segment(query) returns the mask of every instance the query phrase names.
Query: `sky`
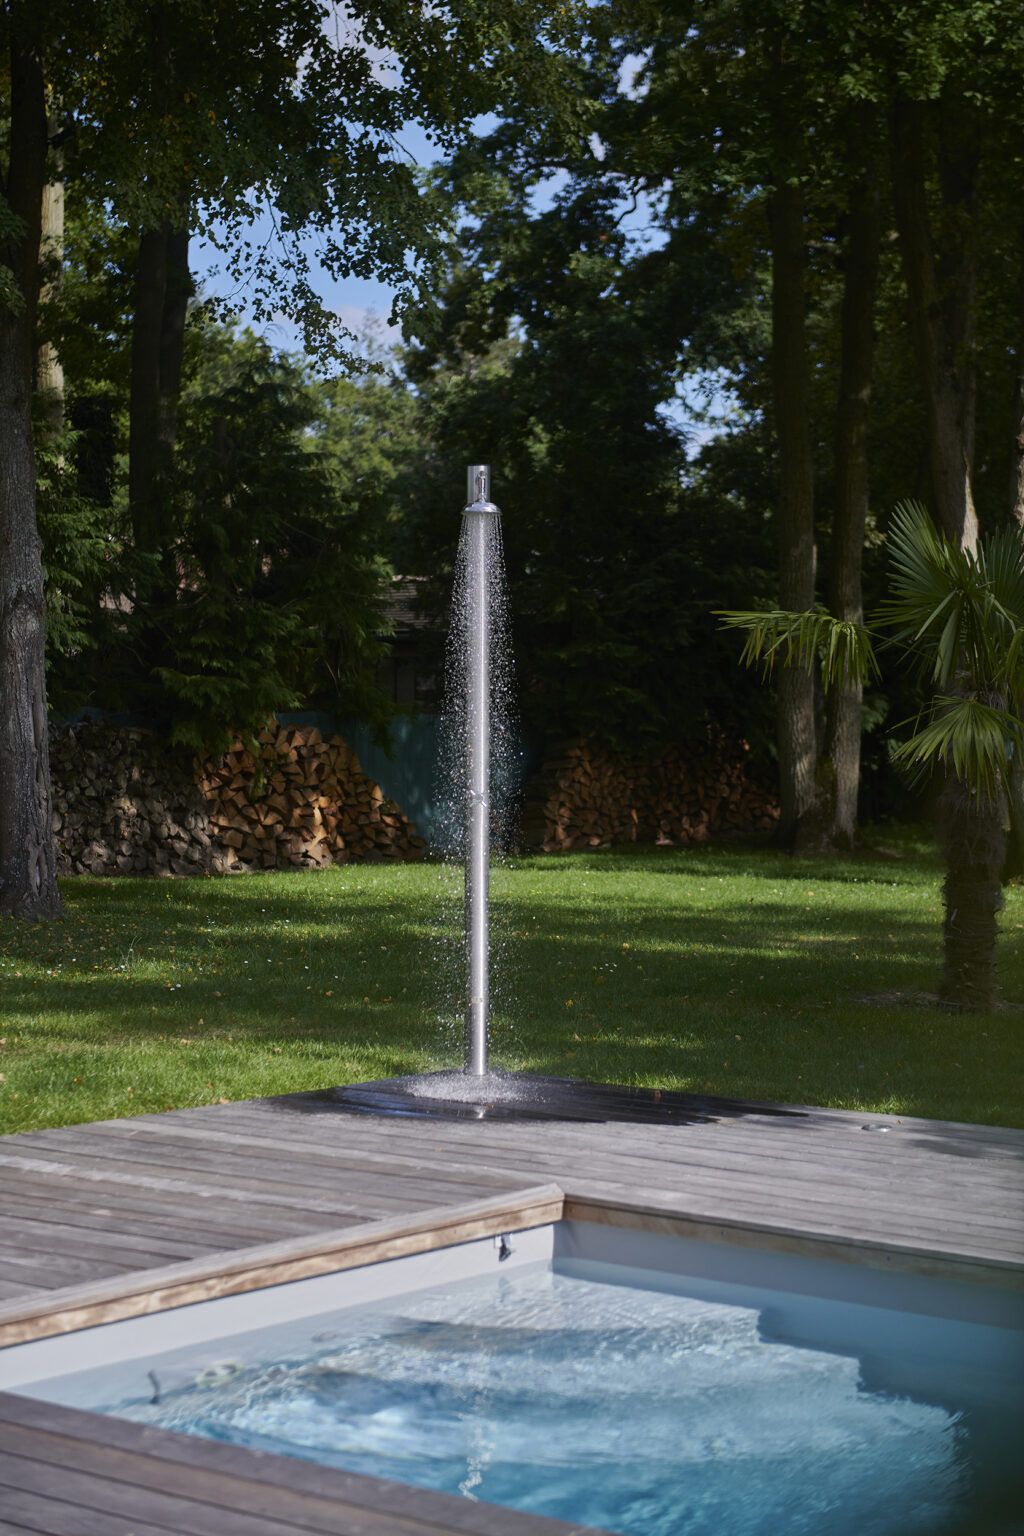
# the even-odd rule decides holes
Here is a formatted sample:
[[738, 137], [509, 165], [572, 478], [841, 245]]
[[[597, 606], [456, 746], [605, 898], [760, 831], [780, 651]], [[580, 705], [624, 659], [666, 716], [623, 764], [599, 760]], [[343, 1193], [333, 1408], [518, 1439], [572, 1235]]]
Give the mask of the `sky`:
[[[337, 280], [315, 265], [310, 278], [324, 306], [333, 311], [348, 329], [359, 335], [368, 327], [385, 334], [395, 290], [378, 280], [352, 277]], [[190, 248], [190, 267], [203, 293], [224, 297], [235, 292], [235, 284], [219, 270], [223, 260], [219, 252], [200, 238], [193, 238]], [[416, 165], [427, 167], [436, 160], [436, 149], [418, 123], [406, 124], [399, 138], [401, 148]], [[290, 349], [301, 349], [298, 332], [283, 316], [254, 327], [274, 345]], [[270, 222], [264, 218], [254, 224], [252, 238], [257, 241], [265, 240], [270, 232]], [[245, 314], [244, 302], [240, 306], [243, 317], [252, 320]], [[237, 298], [244, 301], [244, 294]]]
[[[310, 279], [320, 299], [357, 338], [373, 338], [352, 350], [372, 350], [375, 354], [400, 339], [397, 328], [389, 329], [389, 317], [395, 290], [376, 279], [354, 277], [334, 279], [314, 262]], [[666, 401], [661, 413], [685, 431], [688, 457], [694, 457], [704, 443], [725, 429], [736, 405], [721, 379], [705, 373], [681, 382], [675, 399]], [[245, 312], [244, 295], [234, 293], [234, 282], [220, 271], [222, 256], [206, 242], [196, 238], [190, 247], [190, 265], [202, 292], [222, 297], [231, 294], [243, 317], [253, 324]], [[437, 149], [420, 125], [410, 121], [398, 137], [399, 148], [414, 164], [425, 168], [437, 162]], [[297, 328], [282, 315], [254, 327], [274, 346], [293, 351], [302, 350]], [[650, 230], [650, 208], [643, 201], [623, 222], [648, 244], [660, 242], [659, 232]], [[635, 77], [643, 61], [635, 57], [624, 61], [621, 86], [628, 95], [636, 92]], [[536, 199], [538, 208], [548, 207], [565, 176], [560, 173], [548, 181]], [[263, 241], [271, 231], [268, 219], [256, 222], [252, 237]], [[494, 118], [483, 118], [474, 127], [479, 134], [494, 127]], [[603, 149], [595, 135], [591, 146], [597, 160], [603, 159]], [[384, 73], [391, 67], [382, 57], [377, 65]]]

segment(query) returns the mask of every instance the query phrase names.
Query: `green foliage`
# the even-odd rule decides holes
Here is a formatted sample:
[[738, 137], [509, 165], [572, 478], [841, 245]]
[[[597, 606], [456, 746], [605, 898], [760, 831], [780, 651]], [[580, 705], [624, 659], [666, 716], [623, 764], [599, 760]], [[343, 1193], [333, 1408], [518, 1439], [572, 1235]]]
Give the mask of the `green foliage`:
[[126, 463], [121, 453], [126, 383], [115, 346], [93, 352], [96, 372], [68, 402], [70, 415], [84, 424], [39, 453], [39, 515], [48, 578], [50, 698], [60, 711], [87, 704], [128, 713], [164, 725], [172, 739], [204, 751], [234, 730], [252, 730], [274, 712], [303, 706], [359, 717], [384, 739], [392, 706], [375, 681], [375, 666], [384, 653], [390, 569], [385, 560], [401, 446], [410, 431], [412, 398], [390, 378], [314, 380], [305, 364], [276, 352], [256, 336], [196, 320], [190, 326], [172, 497], [173, 519], [161, 553], [141, 553], [133, 546], [126, 504]]
[[742, 665], [749, 667], [760, 661], [767, 678], [778, 661], [787, 666], [798, 666], [811, 673], [820, 668], [823, 683], [828, 689], [840, 688], [850, 683], [866, 683], [881, 677], [869, 636], [863, 626], [850, 621], [838, 620], [823, 610], [800, 613], [773, 611], [736, 611], [719, 613], [725, 626], [745, 632], [747, 637], [740, 659]]
[[[570, 47], [586, 17], [580, 1], [445, 0], [425, 8], [387, 0], [166, 0], [141, 8], [124, 0], [55, 0], [0, 15], [0, 44], [28, 24], [57, 113], [68, 196], [67, 270], [43, 307], [39, 336], [55, 341], [67, 373], [69, 417], [83, 425], [81, 446], [63, 466], [44, 518], [53, 597], [52, 654], [76, 650], [81, 695], [160, 719], [177, 739], [199, 747], [299, 701], [352, 711], [383, 732], [388, 705], [373, 681], [389, 572], [380, 552], [395, 515], [391, 486], [402, 457], [410, 395], [391, 383], [313, 382], [307, 369], [210, 325], [242, 305], [257, 324], [286, 317], [300, 328], [310, 363], [364, 374], [367, 362], [318, 291], [317, 276], [379, 278], [395, 289], [395, 317], [416, 303], [429, 307], [428, 278], [442, 254], [451, 211], [410, 162], [397, 136], [412, 118], [446, 151], [464, 141], [475, 118], [513, 99], [550, 112], [569, 134], [582, 117]], [[187, 389], [174, 467], [160, 466], [159, 528], [136, 549], [126, 513], [125, 426], [139, 235], [185, 229], [219, 251], [233, 291], [194, 306]], [[94, 524], [106, 541], [102, 576], [91, 566]], [[174, 438], [174, 424], [163, 418], [161, 442]], [[175, 385], [163, 403], [173, 417]]]
[[[1020, 168], [1019, 21], [1007, 0], [866, 9], [852, 0], [758, 6], [743, 0], [680, 8], [645, 0], [599, 4], [454, 0], [426, 8], [397, 1], [188, 0], [145, 8], [110, 0], [88, 7], [56, 0], [44, 19], [67, 137], [68, 259], [60, 300], [46, 307], [42, 331], [59, 339], [76, 426], [85, 402], [106, 408], [114, 449], [122, 449], [137, 230], [185, 209], [199, 233], [220, 247], [234, 297], [257, 321], [283, 314], [300, 326], [310, 355], [326, 365], [352, 347], [317, 297], [318, 274], [378, 276], [393, 285], [410, 336], [405, 382], [301, 381], [299, 410], [281, 376], [213, 377], [214, 325], [196, 325], [189, 344], [206, 381], [185, 403], [176, 508], [163, 570], [138, 558], [125, 534], [123, 465], [115, 464], [104, 521], [107, 593], [116, 604], [152, 582], [164, 590], [151, 619], [163, 638], [158, 672], [139, 683], [138, 614], [117, 616], [86, 583], [76, 590], [91, 615], [74, 644], [92, 641], [103, 671], [79, 657], [78, 691], [161, 713], [192, 739], [229, 706], [252, 718], [272, 699], [337, 702], [382, 719], [362, 661], [373, 657], [382, 549], [401, 570], [429, 576], [433, 612], [444, 612], [464, 462], [492, 458], [505, 524], [524, 716], [542, 734], [595, 731], [614, 742], [686, 734], [708, 716], [763, 742], [771, 711], [763, 691], [738, 671], [712, 610], [773, 609], [776, 467], [771, 425], [767, 199], [781, 178], [799, 178], [805, 194], [814, 435], [822, 574], [827, 581], [850, 109], [870, 103], [879, 176], [884, 176], [886, 114], [897, 96], [929, 101], [931, 139], [958, 106], [983, 113], [989, 162], [980, 203], [978, 503], [990, 527], [1003, 515], [1019, 325], [1016, 175]], [[905, 488], [923, 493], [922, 413], [909, 356], [898, 248], [888, 243], [882, 257], [871, 457], [875, 507], [888, 507]], [[324, 558], [274, 532], [287, 476], [256, 467], [256, 442], [241, 447], [242, 401], [310, 503]], [[670, 409], [674, 396], [706, 378], [728, 389], [738, 407], [727, 433], [692, 457]], [[872, 666], [856, 627], [831, 631], [812, 613], [780, 643], [816, 653], [836, 679]], [[922, 701], [922, 679], [893, 665], [896, 650], [879, 649], [872, 717], [912, 715]], [[273, 553], [269, 571], [255, 563], [212, 439], [219, 409], [241, 477], [237, 497]], [[421, 123], [449, 163], [429, 179], [408, 164], [395, 139], [409, 118]], [[865, 591], [873, 609], [885, 583], [883, 513], [870, 518]], [[781, 101], [793, 125], [791, 153], [777, 155], [769, 128]], [[321, 493], [325, 474], [349, 522], [333, 526]], [[477, 141], [468, 126], [489, 110], [501, 120]], [[70, 538], [51, 564], [73, 566]]]
[[[388, 703], [372, 682], [372, 666], [382, 654], [383, 606], [389, 572], [378, 555], [379, 533], [372, 520], [373, 503], [332, 456], [327, 388], [312, 385], [303, 368], [252, 336], [217, 331], [204, 337], [194, 376], [184, 395], [177, 472], [178, 529], [171, 549], [175, 581], [156, 585], [157, 598], [142, 618], [160, 634], [167, 661], [158, 667], [148, 702], [153, 712], [170, 720], [173, 739], [199, 748], [217, 744], [231, 728], [252, 729], [273, 712], [319, 701], [382, 728], [387, 719]], [[367, 383], [367, 403], [378, 399], [381, 387]]]
[[125, 409], [128, 396], [134, 272], [138, 240], [137, 231], [114, 220], [109, 209], [89, 198], [87, 183], [72, 173], [66, 188], [63, 262], [60, 283], [44, 296], [40, 316], [40, 337], [53, 342], [60, 355], [72, 401], [99, 395], [116, 395]]
[[[940, 692], [925, 705], [912, 736], [892, 749], [892, 761], [914, 773], [944, 765], [984, 800], [992, 801], [1009, 782], [1012, 759], [1024, 753], [1024, 535], [1009, 526], [982, 538], [976, 551], [964, 550], [936, 530], [924, 506], [909, 501], [896, 508], [889, 536], [891, 596], [880, 605], [873, 624], [876, 636], [891, 632], [891, 639]], [[740, 660], [748, 668], [760, 663], [767, 674], [778, 659], [812, 672], [820, 666], [825, 689], [835, 689], [849, 679], [866, 683], [878, 674], [871, 628], [841, 622], [826, 613], [792, 613], [777, 611], [722, 613], [723, 625], [747, 635]]]
[[[666, 293], [644, 268], [633, 269], [631, 237], [619, 224], [616, 191], [581, 177], [566, 184], [540, 212], [533, 205], [539, 174], [513, 164], [496, 172], [480, 154], [452, 167], [452, 189], [466, 199], [468, 217], [452, 267], [438, 324], [406, 358], [428, 447], [410, 472], [411, 523], [403, 530], [399, 558], [408, 567], [440, 575], [432, 594], [435, 613], [443, 613], [465, 462], [490, 459], [495, 465], [494, 497], [507, 512], [503, 522], [521, 706], [530, 733], [545, 739], [592, 733], [614, 746], [671, 740], [699, 730], [708, 718], [749, 734], [761, 710], [755, 692], [713, 661], [721, 643], [707, 614], [712, 596], [741, 598], [764, 589], [773, 551], [760, 509], [736, 482], [724, 445], [687, 476], [683, 436], [660, 409], [674, 389], [675, 333], [664, 327]], [[516, 145], [501, 131], [487, 153], [514, 157]]]
[[[24, 297], [14, 271], [6, 262], [0, 262], [0, 306], [11, 313], [20, 313], [24, 307]], [[0, 187], [0, 247], [9, 247], [24, 235], [24, 221], [14, 214], [4, 193]], [[6, 120], [0, 132], [6, 138]]]
[[963, 550], [936, 531], [923, 506], [906, 502], [897, 509], [891, 531], [892, 597], [879, 608], [878, 621], [908, 651], [939, 692], [927, 707], [912, 737], [894, 750], [894, 760], [914, 772], [937, 764], [951, 765], [957, 777], [990, 801], [1009, 780], [1011, 761], [1024, 752], [1024, 539], [1019, 529], [1006, 527], [981, 539], [976, 551]]
[[1015, 703], [1024, 697], [1024, 680], [1020, 636], [1024, 621], [1024, 541], [1019, 530], [1007, 526], [983, 538], [976, 551], [963, 550], [937, 532], [924, 506], [910, 502], [898, 506], [889, 533], [892, 596], [878, 608], [878, 623], [917, 656], [936, 688], [949, 689], [954, 685], [974, 691], [1006, 692]]
[[892, 755], [894, 761], [911, 771], [928, 770], [938, 764], [951, 766], [958, 780], [969, 786], [987, 803], [996, 800], [1000, 786], [1008, 781], [1008, 754], [1024, 752], [1024, 726], [1018, 716], [973, 697], [940, 696], [932, 702], [929, 719], [910, 739], [895, 746]]
[[121, 550], [111, 532], [108, 509], [81, 494], [74, 466], [77, 433], [65, 431], [55, 440], [37, 443], [37, 516], [44, 553], [44, 567], [47, 604], [48, 691], [51, 704], [58, 709], [71, 708], [82, 702], [82, 689], [89, 672], [82, 653], [97, 649], [106, 623], [99, 599]]
[[326, 366], [362, 367], [353, 339], [318, 292], [318, 278], [376, 277], [395, 288], [395, 316], [428, 299], [429, 275], [441, 249], [447, 210], [425, 191], [398, 140], [404, 124], [414, 119], [445, 149], [465, 138], [474, 119], [514, 96], [548, 105], [561, 119], [573, 119], [578, 105], [562, 83], [584, 12], [580, 4], [522, 0], [512, 9], [500, 0], [444, 0], [429, 7], [377, 0], [163, 0], [143, 8], [126, 0], [100, 0], [89, 6], [54, 0], [40, 28], [48, 80], [66, 126], [65, 152], [72, 178], [95, 205], [135, 232], [169, 223], [198, 232], [221, 256], [233, 295], [207, 301], [211, 312], [223, 320], [243, 305], [257, 325], [284, 314], [300, 328], [307, 352]]

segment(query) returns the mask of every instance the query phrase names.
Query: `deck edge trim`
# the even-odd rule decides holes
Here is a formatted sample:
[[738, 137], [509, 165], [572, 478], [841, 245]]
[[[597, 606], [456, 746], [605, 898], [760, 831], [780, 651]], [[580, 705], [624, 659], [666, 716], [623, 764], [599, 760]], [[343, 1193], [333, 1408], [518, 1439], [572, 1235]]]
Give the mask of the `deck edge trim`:
[[26, 1305], [17, 1300], [0, 1305], [0, 1348], [162, 1311], [459, 1244], [511, 1230], [522, 1230], [561, 1221], [564, 1202], [561, 1188], [552, 1182], [454, 1206], [445, 1206], [274, 1243], [239, 1249], [218, 1256], [154, 1269], [133, 1271], [126, 1275], [34, 1296]]
[[687, 1212], [679, 1203], [633, 1200], [626, 1196], [588, 1189], [584, 1184], [565, 1185], [563, 1220], [576, 1220], [772, 1250], [866, 1265], [870, 1267], [998, 1286], [1004, 1289], [1024, 1289], [1024, 1262], [987, 1255], [972, 1255], [919, 1243], [877, 1238], [865, 1238], [776, 1223]]

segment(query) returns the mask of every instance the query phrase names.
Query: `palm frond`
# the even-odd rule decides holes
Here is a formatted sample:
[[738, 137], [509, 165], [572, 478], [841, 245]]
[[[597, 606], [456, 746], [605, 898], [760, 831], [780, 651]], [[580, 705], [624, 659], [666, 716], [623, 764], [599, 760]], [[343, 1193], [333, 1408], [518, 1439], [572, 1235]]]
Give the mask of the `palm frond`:
[[938, 766], [951, 767], [959, 779], [975, 788], [987, 799], [995, 800], [1000, 785], [1008, 781], [1010, 754], [1024, 751], [1024, 724], [1013, 714], [973, 698], [941, 697], [934, 700], [930, 720], [908, 740], [895, 747], [892, 752], [892, 761], [912, 771]]
[[950, 551], [932, 523], [927, 511], [920, 503], [904, 502], [897, 505], [889, 528], [888, 539], [893, 595], [882, 609], [887, 625], [899, 629], [899, 637], [910, 644], [921, 638], [935, 623], [949, 601], [952, 586], [949, 556]]
[[999, 672], [995, 680], [998, 687], [1003, 687], [1013, 703], [1018, 714], [1024, 711], [1024, 625], [1016, 629], [1005, 652]]
[[990, 534], [982, 541], [981, 554], [989, 586], [994, 603], [1005, 620], [1016, 629], [1024, 628], [1024, 532], [1019, 527], [1008, 525]]
[[937, 688], [948, 689], [966, 680], [970, 688], [983, 691], [1004, 678], [1002, 670], [1008, 648], [1024, 620], [1024, 541], [1017, 530], [1007, 528], [983, 540], [976, 551], [963, 549], [937, 532], [924, 506], [908, 501], [896, 507], [889, 535], [893, 595], [879, 607], [876, 619], [918, 658], [921, 667]]
[[747, 668], [760, 664], [765, 675], [770, 675], [776, 663], [811, 671], [820, 664], [823, 684], [829, 690], [857, 683], [864, 684], [880, 675], [869, 632], [863, 625], [836, 619], [823, 611], [766, 611], [718, 611], [724, 626], [747, 634], [740, 660]]

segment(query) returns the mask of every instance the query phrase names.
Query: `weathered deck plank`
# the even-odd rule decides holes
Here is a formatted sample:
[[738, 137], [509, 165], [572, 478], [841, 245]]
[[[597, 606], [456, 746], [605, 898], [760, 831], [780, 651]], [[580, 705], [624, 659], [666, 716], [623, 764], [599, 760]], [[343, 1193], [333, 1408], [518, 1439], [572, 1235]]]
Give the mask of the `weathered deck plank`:
[[[345, 1536], [504, 1536], [585, 1536], [586, 1528], [472, 1503], [303, 1461], [287, 1459], [0, 1393], [0, 1510], [20, 1521], [33, 1506], [53, 1504], [112, 1521], [128, 1521], [124, 1536], [151, 1530], [193, 1536]], [[95, 1526], [98, 1536], [115, 1536], [117, 1525]], [[83, 1523], [69, 1528], [73, 1536], [94, 1528]], [[21, 1505], [8, 1500], [8, 1492], [22, 1495]]]
[[[0, 1140], [0, 1340], [35, 1336], [242, 1285], [274, 1283], [311, 1264], [342, 1262], [374, 1233], [385, 1249], [439, 1211], [514, 1209], [518, 1200], [545, 1200], [543, 1187], [569, 1190], [569, 1207], [624, 1200], [710, 1236], [748, 1225], [781, 1241], [815, 1241], [819, 1251], [859, 1251], [868, 1262], [926, 1267], [937, 1258], [953, 1272], [1024, 1283], [1024, 1131], [812, 1109], [784, 1119], [758, 1112], [683, 1126], [388, 1120], [346, 1114], [309, 1095], [21, 1134]], [[4, 1395], [0, 1392], [0, 1536], [165, 1536], [187, 1530], [198, 1536], [345, 1536], [456, 1531], [501, 1536], [572, 1528], [312, 1466]]]
[[[728, 1214], [851, 1236], [905, 1240], [1014, 1263], [1024, 1258], [1024, 1133], [1000, 1128], [947, 1125], [910, 1118], [815, 1110], [792, 1120], [758, 1115], [679, 1127], [534, 1123], [387, 1121], [343, 1114], [308, 1097], [206, 1108], [9, 1137], [0, 1142], [0, 1210], [12, 1218], [9, 1241], [0, 1240], [0, 1282], [9, 1296], [18, 1282], [60, 1288], [92, 1275], [166, 1265], [170, 1255], [194, 1258], [499, 1192], [550, 1179], [629, 1192], [638, 1187], [660, 1190], [697, 1215]], [[16, 1224], [32, 1215], [83, 1234], [80, 1249], [54, 1242], [52, 1269], [42, 1275]], [[887, 1132], [864, 1132], [863, 1124], [886, 1124]], [[117, 1233], [134, 1240], [130, 1258]]]

